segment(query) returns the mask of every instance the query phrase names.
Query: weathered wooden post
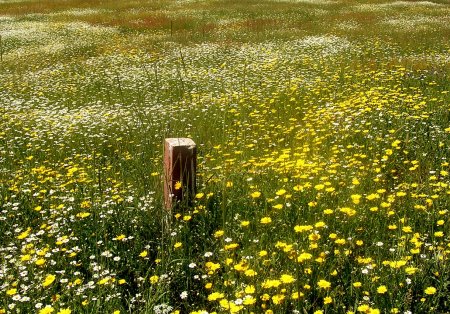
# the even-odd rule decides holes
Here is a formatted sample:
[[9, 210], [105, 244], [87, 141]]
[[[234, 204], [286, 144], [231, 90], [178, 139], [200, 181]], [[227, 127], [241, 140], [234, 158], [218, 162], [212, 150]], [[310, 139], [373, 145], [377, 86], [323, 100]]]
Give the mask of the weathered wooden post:
[[164, 189], [165, 207], [168, 211], [178, 202], [184, 201], [189, 202], [194, 198], [196, 187], [196, 179], [197, 155], [196, 144], [192, 139], [186, 138], [167, 138], [164, 142]]

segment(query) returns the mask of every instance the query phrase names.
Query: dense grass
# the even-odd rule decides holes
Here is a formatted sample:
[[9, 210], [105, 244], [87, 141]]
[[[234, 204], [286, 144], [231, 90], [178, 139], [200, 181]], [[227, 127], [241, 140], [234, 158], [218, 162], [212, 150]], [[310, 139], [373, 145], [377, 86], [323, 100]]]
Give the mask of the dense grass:
[[[449, 7], [447, 1], [163, 1], [0, 1], [0, 312], [7, 313], [408, 313], [448, 313], [450, 308], [449, 162], [450, 155], [449, 56]], [[192, 137], [199, 150], [198, 193], [193, 205], [180, 204], [170, 212], [162, 209], [162, 141], [168, 137]]]

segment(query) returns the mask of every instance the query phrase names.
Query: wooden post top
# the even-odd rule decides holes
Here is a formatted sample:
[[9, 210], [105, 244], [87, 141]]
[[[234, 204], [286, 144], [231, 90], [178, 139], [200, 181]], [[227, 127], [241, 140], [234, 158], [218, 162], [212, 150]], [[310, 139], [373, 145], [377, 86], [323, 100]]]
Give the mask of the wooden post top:
[[192, 148], [196, 146], [195, 142], [192, 139], [188, 138], [166, 138], [165, 141], [170, 147], [183, 146], [188, 146], [189, 148], [193, 147]]

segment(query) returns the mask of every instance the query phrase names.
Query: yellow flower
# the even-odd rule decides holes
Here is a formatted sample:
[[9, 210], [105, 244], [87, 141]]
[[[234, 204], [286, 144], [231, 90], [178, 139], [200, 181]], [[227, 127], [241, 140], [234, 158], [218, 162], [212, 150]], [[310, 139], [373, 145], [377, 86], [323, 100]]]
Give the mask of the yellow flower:
[[256, 303], [256, 299], [251, 296], [247, 295], [243, 300], [243, 304], [246, 305], [252, 305]]
[[362, 286], [362, 283], [360, 282], [354, 282], [353, 285], [355, 288], [358, 288]]
[[388, 289], [387, 288], [385, 285], [382, 285], [377, 288], [377, 293], [382, 294], [386, 293]]
[[245, 288], [244, 290], [246, 294], [251, 294], [255, 293], [256, 290], [254, 285], [250, 285], [246, 287]]
[[365, 304], [361, 305], [360, 304], [357, 308], [358, 311], [361, 312], [365, 313], [370, 313], [369, 310], [370, 312], [370, 308], [369, 305]]
[[25, 238], [28, 237], [31, 231], [31, 228], [26, 228], [28, 229], [23, 232], [18, 236], [17, 235], [17, 239], [19, 239], [20, 240]]
[[330, 297], [325, 297], [323, 301], [324, 301], [324, 304], [329, 304], [333, 302], [333, 299]]
[[179, 190], [182, 186], [181, 182], [179, 181], [178, 180], [175, 184], [174, 188], [175, 190]]
[[223, 230], [219, 230], [215, 232], [214, 235], [215, 238], [218, 238], [224, 235], [224, 231]]
[[301, 293], [297, 292], [293, 292], [291, 295], [291, 298], [294, 300], [300, 299], [299, 298], [304, 296], [304, 293], [300, 292]]
[[214, 263], [209, 261], [207, 262], [206, 262], [205, 266], [209, 272], [214, 272], [219, 269], [221, 268], [220, 263]]
[[181, 247], [182, 247], [182, 243], [180, 242], [178, 242], [174, 244], [174, 248], [177, 249]]
[[47, 287], [53, 283], [56, 278], [54, 275], [50, 274], [48, 274], [44, 280], [44, 283], [43, 281], [42, 285], [44, 288]]
[[294, 231], [298, 233], [312, 230], [313, 228], [313, 226], [311, 225], [297, 225], [294, 227]]
[[151, 284], [156, 284], [158, 282], [159, 278], [157, 275], [152, 275], [154, 276], [151, 276], [149, 280], [150, 280]]
[[40, 266], [44, 264], [45, 264], [46, 260], [45, 262], [45, 259], [41, 259], [43, 258], [36, 260], [35, 264], [38, 266]]
[[27, 261], [31, 260], [31, 255], [27, 254], [22, 256], [21, 257], [21, 261]]
[[321, 279], [321, 281], [320, 279], [318, 283], [317, 283], [319, 288], [327, 289], [331, 287], [331, 283], [325, 280]]
[[316, 228], [322, 228], [326, 226], [326, 223], [322, 221], [320, 221], [318, 222], [314, 225]]
[[319, 191], [324, 189], [325, 187], [325, 185], [323, 184], [318, 184], [314, 186], [315, 189]]
[[267, 254], [269, 253], [265, 250], [260, 251], [258, 254], [261, 258], [262, 257], [269, 255]]
[[242, 221], [240, 225], [242, 226], [240, 227], [245, 227], [249, 226], [250, 222], [251, 221]]
[[8, 295], [13, 295], [17, 294], [17, 289], [15, 288], [13, 288], [6, 291], [7, 296]]
[[107, 283], [109, 283], [107, 282], [111, 279], [109, 277], [105, 277], [107, 278], [104, 278], [98, 281], [97, 284], [99, 285], [103, 285]]
[[252, 198], [259, 198], [261, 196], [261, 192], [255, 191], [256, 192], [252, 192], [251, 195]]
[[249, 270], [246, 270], [244, 274], [249, 277], [253, 277], [257, 275], [257, 272], [252, 269], [247, 269]]
[[264, 281], [261, 286], [266, 289], [270, 288], [279, 287], [277, 286], [281, 285], [281, 281], [276, 279], [274, 280], [268, 279]]
[[344, 207], [339, 209], [340, 211], [341, 212], [346, 214], [351, 217], [352, 215], [353, 217], [356, 213], [356, 210], [353, 209], [348, 207]]
[[280, 280], [281, 282], [286, 284], [293, 283], [295, 280], [296, 279], [292, 276], [288, 274], [282, 274], [280, 278]]
[[403, 260], [398, 260], [400, 261], [393, 261], [389, 262], [389, 266], [392, 268], [396, 269], [400, 268], [405, 265], [406, 265], [407, 262]]
[[58, 314], [70, 314], [73, 312], [69, 309], [68, 308], [64, 309], [59, 309], [61, 310], [56, 313]]
[[87, 200], [83, 201], [80, 205], [80, 207], [86, 209], [86, 208], [90, 208], [91, 207], [91, 203]]
[[281, 294], [277, 294], [272, 296], [272, 300], [274, 304], [280, 304], [284, 301], [285, 297], [285, 295]]
[[435, 289], [437, 288], [432, 287], [428, 287], [424, 290], [425, 294], [430, 295], [431, 295], [435, 294], [437, 290]]
[[38, 314], [49, 314], [54, 312], [54, 308], [52, 306], [48, 305], [47, 306], [39, 310]]
[[119, 241], [120, 241], [124, 239], [125, 238], [127, 237], [123, 234], [120, 235], [113, 239]]
[[269, 217], [263, 217], [262, 219], [261, 217], [260, 223], [263, 224], [268, 224], [272, 222], [272, 219]]
[[276, 195], [280, 196], [284, 195], [287, 191], [285, 189], [281, 189], [277, 191], [276, 194]]
[[297, 262], [301, 263], [302, 262], [306, 260], [309, 260], [313, 258], [312, 254], [304, 252], [300, 254], [297, 258]]
[[409, 226], [404, 226], [402, 229], [403, 232], [408, 233], [412, 232], [412, 228]]
[[77, 216], [75, 217], [80, 218], [85, 218], [91, 215], [89, 214], [91, 213], [85, 212], [81, 212], [75, 215]]
[[317, 241], [321, 238], [320, 234], [316, 233], [311, 233], [308, 237], [309, 240], [313, 241]]
[[139, 255], [141, 257], [146, 257], [148, 254], [147, 250], [142, 251]]
[[201, 193], [197, 193], [195, 197], [198, 199], [201, 199], [204, 195], [204, 193], [200, 192]]
[[223, 299], [225, 295], [222, 293], [218, 292], [214, 292], [208, 295], [208, 301], [213, 301]]
[[232, 250], [240, 246], [239, 245], [238, 243], [231, 243], [229, 244], [224, 246], [224, 249], [227, 250]]
[[352, 196], [351, 194], [351, 199], [354, 204], [359, 204], [360, 202], [360, 200], [362, 196], [358, 194], [353, 194]]
[[416, 267], [407, 267], [406, 266], [405, 271], [408, 275], [412, 275], [413, 274], [418, 270]]

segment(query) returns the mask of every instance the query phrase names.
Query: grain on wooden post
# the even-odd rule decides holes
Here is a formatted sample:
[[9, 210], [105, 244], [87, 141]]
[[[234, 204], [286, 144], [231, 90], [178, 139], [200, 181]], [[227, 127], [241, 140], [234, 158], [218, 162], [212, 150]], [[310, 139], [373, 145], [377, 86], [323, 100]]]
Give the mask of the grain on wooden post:
[[195, 194], [196, 182], [197, 151], [195, 142], [191, 139], [187, 138], [167, 138], [164, 142], [164, 194], [165, 208], [169, 210], [178, 202], [184, 201], [188, 202], [193, 199]]

